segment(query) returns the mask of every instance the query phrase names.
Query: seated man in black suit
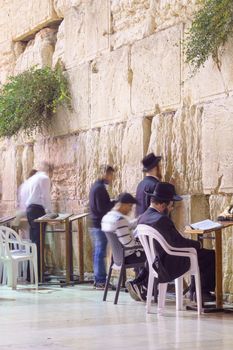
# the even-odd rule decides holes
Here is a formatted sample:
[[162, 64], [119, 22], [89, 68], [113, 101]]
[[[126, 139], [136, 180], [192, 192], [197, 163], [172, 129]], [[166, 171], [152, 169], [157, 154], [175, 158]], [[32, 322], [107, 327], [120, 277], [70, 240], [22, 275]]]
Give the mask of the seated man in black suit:
[[[140, 218], [138, 223], [148, 225], [158, 230], [171, 246], [179, 248], [192, 247], [196, 249], [197, 253], [201, 280], [203, 301], [210, 301], [214, 299], [214, 297], [210, 292], [215, 290], [215, 254], [214, 250], [202, 249], [200, 242], [183, 237], [177, 230], [174, 224], [167, 214], [171, 211], [174, 201], [183, 200], [180, 196], [176, 195], [174, 186], [172, 184], [164, 182], [157, 183], [157, 185], [153, 193], [147, 193], [147, 195], [151, 197], [151, 202], [150, 206]], [[183, 274], [189, 270], [190, 266], [189, 258], [168, 255], [161, 247], [159, 244], [156, 244], [156, 249], [159, 259], [159, 265], [158, 270], [160, 282], [170, 282]], [[193, 293], [195, 289], [194, 283], [192, 281], [191, 289], [191, 293]]]

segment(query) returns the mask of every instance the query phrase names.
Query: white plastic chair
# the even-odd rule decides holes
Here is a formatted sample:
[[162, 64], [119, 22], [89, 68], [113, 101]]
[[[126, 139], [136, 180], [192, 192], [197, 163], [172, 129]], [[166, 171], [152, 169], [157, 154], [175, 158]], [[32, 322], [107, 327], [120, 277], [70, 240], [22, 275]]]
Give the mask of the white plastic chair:
[[[198, 314], [201, 314], [202, 308], [202, 304], [201, 287], [199, 267], [197, 257], [197, 251], [193, 248], [178, 248], [170, 246], [159, 232], [150, 226], [142, 224], [139, 224], [136, 229], [137, 235], [145, 251], [149, 266], [149, 275], [147, 295], [147, 302], [146, 307], [147, 313], [151, 313], [151, 304], [153, 287], [155, 278], [158, 278], [157, 272], [154, 270], [153, 265], [156, 257], [156, 253], [154, 245], [154, 241], [157, 241], [167, 254], [177, 256], [184, 257], [188, 257], [190, 260], [190, 268], [188, 272], [190, 275], [194, 275], [195, 279], [197, 302], [197, 306]], [[183, 275], [175, 280], [176, 298], [176, 310], [182, 310], [183, 304]], [[158, 313], [162, 314], [164, 310], [165, 306], [165, 302], [167, 287], [167, 283], [158, 283]]]
[[33, 272], [36, 288], [38, 288], [38, 281], [37, 258], [37, 249], [36, 244], [21, 240], [20, 236], [12, 229], [4, 226], [0, 226], [0, 260], [6, 269], [8, 285], [15, 289], [17, 285], [17, 280], [19, 268], [19, 263], [28, 261], [30, 265], [30, 279], [33, 283]]

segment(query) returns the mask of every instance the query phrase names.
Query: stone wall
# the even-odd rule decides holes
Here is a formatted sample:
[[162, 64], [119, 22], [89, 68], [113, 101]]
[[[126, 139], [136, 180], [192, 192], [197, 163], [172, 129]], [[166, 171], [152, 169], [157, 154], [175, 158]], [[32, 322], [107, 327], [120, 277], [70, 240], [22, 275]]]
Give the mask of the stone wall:
[[[98, 167], [103, 162], [112, 163], [118, 169], [112, 192], [113, 197], [124, 190], [134, 193], [138, 182], [142, 177], [140, 159], [149, 151], [164, 155], [163, 168], [164, 179], [168, 180], [171, 175], [175, 175], [177, 191], [184, 196], [184, 201], [175, 209], [174, 218], [180, 230], [190, 222], [210, 217], [214, 219], [232, 201], [233, 187], [233, 145], [232, 130], [233, 98], [232, 59], [233, 41], [229, 41], [220, 53], [221, 72], [211, 58], [197, 74], [193, 76], [191, 68], [186, 64], [182, 48], [182, 42], [198, 1], [194, 0], [55, 0], [20, 1], [0, 0], [0, 80], [3, 84], [9, 75], [17, 74], [34, 65], [54, 67], [59, 58], [63, 63], [70, 83], [73, 100], [73, 112], [60, 109], [54, 118], [50, 129], [41, 134], [36, 134], [30, 138], [21, 135], [11, 140], [2, 140], [0, 145], [1, 161], [0, 173], [1, 213], [5, 214], [14, 211], [17, 186], [22, 182], [31, 167], [36, 167], [41, 159], [53, 160], [54, 168], [52, 179], [52, 196], [55, 210], [73, 212], [83, 211], [87, 208], [90, 185], [96, 179]], [[223, 244], [224, 254], [224, 290], [229, 300], [233, 299], [232, 229], [224, 230]], [[52, 251], [59, 251], [63, 244], [62, 239], [58, 239]], [[62, 267], [64, 258], [54, 262]], [[85, 269], [92, 269], [88, 262]]]

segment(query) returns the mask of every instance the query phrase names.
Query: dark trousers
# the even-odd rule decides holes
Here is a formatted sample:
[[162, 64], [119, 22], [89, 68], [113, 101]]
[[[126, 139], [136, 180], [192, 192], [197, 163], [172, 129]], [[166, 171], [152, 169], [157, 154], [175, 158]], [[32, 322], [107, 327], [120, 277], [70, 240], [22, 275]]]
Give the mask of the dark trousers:
[[[215, 289], [215, 251], [206, 249], [202, 248], [204, 249], [197, 250], [198, 262], [199, 266], [201, 283], [202, 291], [205, 292], [214, 291]], [[192, 278], [191, 282], [191, 286], [190, 289], [192, 293], [195, 289], [195, 287], [194, 278]]]
[[40, 277], [40, 224], [36, 222], [34, 222], [34, 220], [44, 215], [45, 215], [45, 211], [43, 207], [39, 205], [33, 204], [32, 204], [28, 206], [27, 211], [27, 218], [29, 223], [30, 229], [30, 238], [33, 243], [36, 243], [37, 249], [37, 254], [38, 270], [38, 274]]

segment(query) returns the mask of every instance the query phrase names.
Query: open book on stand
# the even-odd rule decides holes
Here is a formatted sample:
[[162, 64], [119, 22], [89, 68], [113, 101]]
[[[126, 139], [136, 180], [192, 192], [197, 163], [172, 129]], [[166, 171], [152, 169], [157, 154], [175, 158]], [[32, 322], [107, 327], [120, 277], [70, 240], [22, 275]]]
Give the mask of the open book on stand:
[[206, 219], [208, 220], [205, 220], [191, 224], [190, 223], [191, 228], [198, 230], [206, 230], [218, 228], [220, 228], [223, 226], [220, 223], [212, 221], [213, 220]]

